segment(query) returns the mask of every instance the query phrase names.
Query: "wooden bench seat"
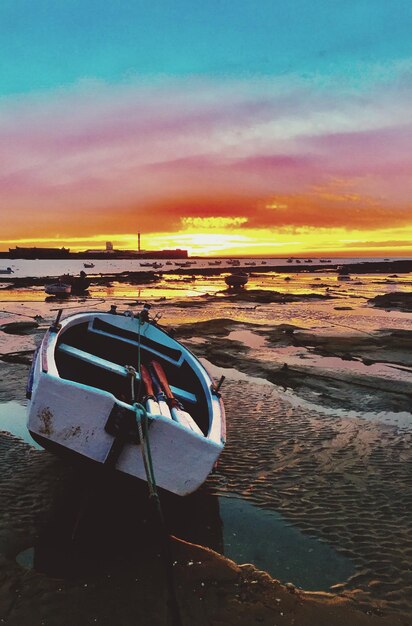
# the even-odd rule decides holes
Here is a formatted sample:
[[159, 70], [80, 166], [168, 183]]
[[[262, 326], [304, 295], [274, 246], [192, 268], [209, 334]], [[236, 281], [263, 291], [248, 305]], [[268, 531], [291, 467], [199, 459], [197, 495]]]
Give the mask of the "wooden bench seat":
[[[80, 349], [61, 342], [58, 346], [58, 351], [80, 360], [84, 362], [121, 376], [125, 377], [129, 376], [125, 366], [120, 365], [92, 354]], [[197, 402], [196, 396], [190, 392], [171, 385], [172, 393], [178, 398], [184, 401], [194, 404]], [[139, 380], [139, 375], [136, 371], [136, 379]]]

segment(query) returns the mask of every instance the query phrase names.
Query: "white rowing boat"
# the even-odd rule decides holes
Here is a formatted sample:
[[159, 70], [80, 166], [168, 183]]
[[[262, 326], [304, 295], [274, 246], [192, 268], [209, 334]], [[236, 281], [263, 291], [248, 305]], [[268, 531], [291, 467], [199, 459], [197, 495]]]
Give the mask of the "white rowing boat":
[[192, 353], [151, 320], [146, 307], [138, 316], [117, 314], [114, 309], [109, 313], [79, 313], [55, 322], [47, 332], [34, 359], [28, 385], [29, 408], [28, 427], [32, 437], [47, 450], [111, 467], [145, 481], [146, 477], [137, 423], [145, 418], [141, 406], [145, 407], [149, 424], [147, 432], [157, 485], [179, 495], [185, 495], [194, 491], [204, 482], [216, 463], [225, 443], [225, 422], [224, 409], [219, 390], [204, 367]]

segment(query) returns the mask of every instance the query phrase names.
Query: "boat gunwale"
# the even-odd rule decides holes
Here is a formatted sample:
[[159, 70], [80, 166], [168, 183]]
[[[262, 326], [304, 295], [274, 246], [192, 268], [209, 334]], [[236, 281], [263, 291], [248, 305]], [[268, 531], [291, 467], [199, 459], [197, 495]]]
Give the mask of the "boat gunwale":
[[[183, 354], [187, 357], [186, 360], [195, 373], [202, 386], [208, 408], [208, 415], [209, 425], [204, 438], [218, 444], [224, 443], [226, 438], [226, 423], [224, 407], [220, 394], [214, 393], [214, 385], [213, 378], [198, 358], [185, 346], [173, 337], [163, 328], [149, 321], [145, 323], [167, 336], [182, 349]], [[82, 322], [89, 321], [99, 316], [129, 320], [136, 319], [135, 316], [94, 311], [95, 312], [82, 312], [71, 314], [61, 320], [57, 327], [52, 325], [44, 337], [42, 343], [47, 341], [47, 347], [41, 351], [47, 365], [47, 371], [41, 362], [40, 373], [46, 373], [63, 381], [68, 380], [61, 376], [58, 370], [55, 356], [59, 341], [68, 329]], [[101, 393], [110, 395], [117, 402], [122, 402], [111, 392], [88, 385], [83, 385], [90, 389], [98, 389]], [[73, 381], [69, 381], [75, 384], [83, 384]]]

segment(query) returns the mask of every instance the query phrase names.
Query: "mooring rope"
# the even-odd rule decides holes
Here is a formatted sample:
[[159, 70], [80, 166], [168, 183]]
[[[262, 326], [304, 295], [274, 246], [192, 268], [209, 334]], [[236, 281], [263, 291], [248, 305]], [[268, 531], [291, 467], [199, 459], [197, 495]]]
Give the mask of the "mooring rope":
[[[39, 320], [39, 318], [43, 319], [42, 315], [37, 314], [33, 315], [30, 315], [26, 313], [17, 312], [12, 310], [0, 310], [0, 313], [5, 313], [11, 315], [19, 316], [24, 317], [35, 320], [35, 321]], [[9, 302], [7, 301], [1, 301], [4, 302]]]
[[336, 322], [332, 322], [329, 320], [325, 318], [320, 317], [319, 320], [332, 326], [341, 327], [366, 335], [373, 337], [376, 335], [370, 332], [369, 332], [362, 329], [356, 328], [352, 326]]
[[[126, 366], [131, 382], [131, 397], [136, 417], [136, 421], [141, 447], [143, 462], [148, 486], [149, 496], [149, 502], [151, 502], [158, 523], [161, 542], [161, 552], [164, 563], [169, 596], [168, 603], [170, 610], [172, 621], [172, 626], [182, 626], [179, 606], [176, 594], [170, 538], [166, 525], [160, 500], [157, 489], [149, 438], [149, 419], [146, 408], [140, 403], [136, 401], [135, 387], [136, 373], [136, 369], [132, 366]], [[140, 398], [141, 386], [141, 361], [140, 344], [141, 318], [139, 314], [138, 321], [138, 374], [139, 384], [137, 398]]]

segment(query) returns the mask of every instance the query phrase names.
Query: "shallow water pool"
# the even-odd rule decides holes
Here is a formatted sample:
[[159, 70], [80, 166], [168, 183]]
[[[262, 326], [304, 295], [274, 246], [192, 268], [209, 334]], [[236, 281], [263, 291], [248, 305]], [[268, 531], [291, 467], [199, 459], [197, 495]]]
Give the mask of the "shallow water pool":
[[16, 401], [8, 401], [10, 402], [0, 403], [0, 430], [8, 432], [24, 441], [37, 449], [42, 449], [31, 437], [27, 429], [27, 421], [26, 406]]
[[258, 568], [267, 572], [282, 582], [290, 582], [309, 591], [320, 590], [327, 590], [333, 585], [346, 580], [354, 573], [355, 567], [351, 560], [341, 555], [328, 544], [302, 532], [285, 519], [279, 512], [262, 509], [241, 498], [233, 498], [219, 497], [221, 519], [223, 526], [224, 555], [240, 564], [251, 563]]

